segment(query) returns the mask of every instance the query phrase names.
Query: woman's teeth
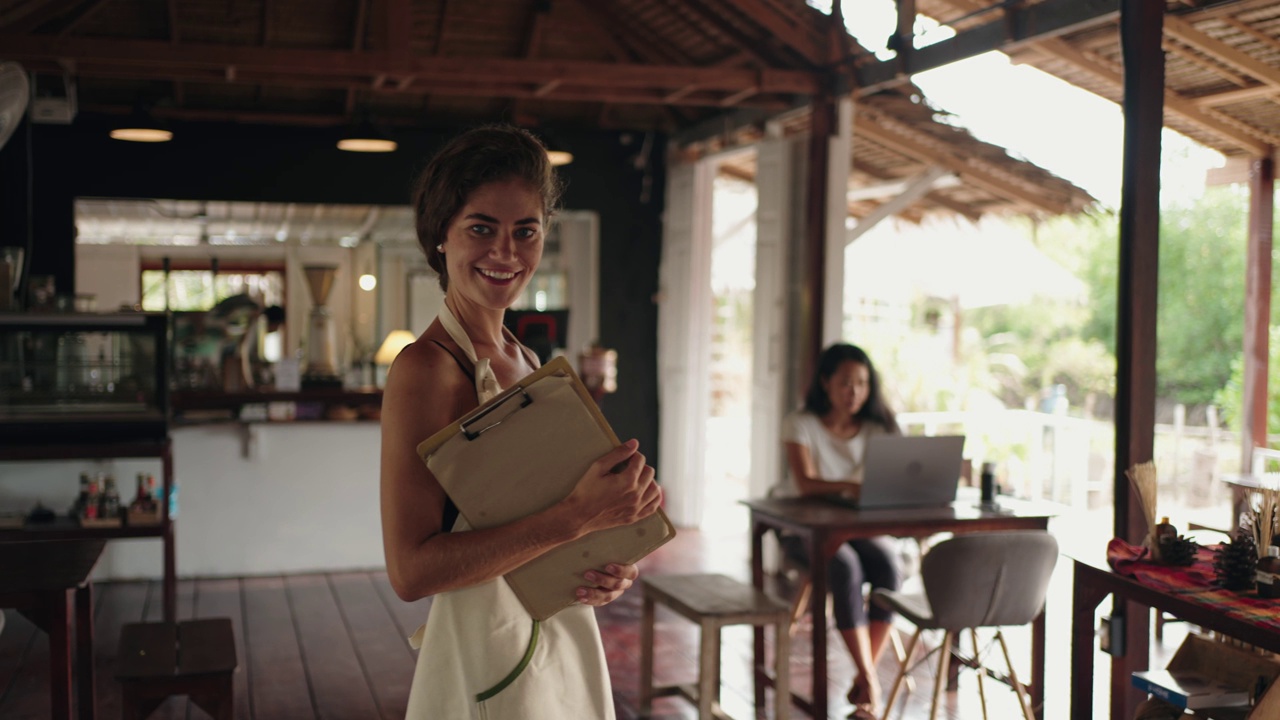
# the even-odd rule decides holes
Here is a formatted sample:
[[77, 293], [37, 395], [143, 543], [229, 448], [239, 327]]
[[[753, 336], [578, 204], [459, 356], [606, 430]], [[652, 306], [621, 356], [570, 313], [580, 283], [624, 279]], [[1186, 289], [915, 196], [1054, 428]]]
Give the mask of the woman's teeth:
[[490, 278], [498, 280], [508, 280], [514, 278], [516, 274], [515, 272], [502, 272], [480, 269], [479, 272], [483, 275]]

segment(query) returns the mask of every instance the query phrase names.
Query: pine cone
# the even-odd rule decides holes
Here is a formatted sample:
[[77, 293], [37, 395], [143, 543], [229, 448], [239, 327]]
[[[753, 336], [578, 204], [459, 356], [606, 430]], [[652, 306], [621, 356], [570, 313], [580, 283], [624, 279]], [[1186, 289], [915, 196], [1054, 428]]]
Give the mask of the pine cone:
[[1250, 534], [1243, 531], [1237, 531], [1236, 535], [1228, 542], [1223, 544], [1215, 550], [1214, 565], [1218, 585], [1229, 590], [1239, 591], [1254, 588], [1257, 559], [1256, 546]]
[[1163, 564], [1175, 566], [1188, 566], [1194, 563], [1199, 546], [1196, 542], [1183, 535], [1179, 535], [1175, 537], [1166, 537], [1161, 539], [1160, 548], [1160, 557]]

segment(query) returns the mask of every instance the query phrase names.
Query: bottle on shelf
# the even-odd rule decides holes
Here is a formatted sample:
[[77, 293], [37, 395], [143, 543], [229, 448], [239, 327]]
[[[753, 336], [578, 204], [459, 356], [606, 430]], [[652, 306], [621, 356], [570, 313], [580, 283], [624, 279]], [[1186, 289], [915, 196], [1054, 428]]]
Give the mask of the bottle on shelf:
[[1257, 593], [1260, 598], [1272, 599], [1280, 598], [1280, 547], [1269, 545], [1266, 549], [1266, 554], [1259, 558], [1256, 568], [1255, 575]]
[[89, 474], [86, 471], [79, 474], [79, 491], [77, 497], [68, 513], [70, 518], [78, 518], [82, 516], [83, 509], [88, 501], [89, 495], [89, 489], [91, 481]]
[[1152, 538], [1154, 547], [1152, 548], [1154, 559], [1158, 561], [1162, 561], [1163, 545], [1176, 539], [1178, 535], [1176, 527], [1170, 523], [1168, 517], [1164, 516], [1154, 529]]
[[134, 500], [130, 503], [130, 510], [141, 512], [150, 512], [154, 510], [155, 502], [148, 484], [148, 476], [144, 473], [138, 473], [137, 478], [136, 491]]
[[100, 517], [99, 512], [100, 503], [99, 480], [102, 474], [90, 480], [86, 501], [81, 508], [80, 519], [94, 520]]
[[120, 518], [121, 504], [115, 480], [113, 476], [106, 476], [105, 485], [100, 502], [99, 517], [105, 519]]

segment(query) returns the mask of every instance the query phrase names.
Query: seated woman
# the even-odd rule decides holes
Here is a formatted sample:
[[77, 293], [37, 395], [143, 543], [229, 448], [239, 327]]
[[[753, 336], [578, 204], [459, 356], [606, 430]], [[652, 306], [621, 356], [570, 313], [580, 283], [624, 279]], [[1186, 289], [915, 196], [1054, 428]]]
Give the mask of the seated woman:
[[[865, 351], [847, 343], [829, 346], [819, 357], [817, 369], [806, 395], [803, 407], [787, 416], [783, 426], [783, 440], [790, 475], [773, 491], [774, 496], [798, 496], [836, 494], [857, 498], [863, 477], [863, 464], [868, 437], [879, 434], [898, 434], [896, 419], [882, 396], [878, 374]], [[900, 587], [902, 573], [893, 538], [886, 536], [851, 540], [839, 549], [828, 566], [836, 625], [859, 672], [847, 698], [856, 705], [855, 717], [872, 717], [880, 701], [881, 689], [874, 669], [888, 639], [892, 614], [876, 606], [867, 608], [862, 585], [896, 590]], [[801, 539], [785, 535], [780, 540], [786, 556], [804, 566], [808, 557]]]

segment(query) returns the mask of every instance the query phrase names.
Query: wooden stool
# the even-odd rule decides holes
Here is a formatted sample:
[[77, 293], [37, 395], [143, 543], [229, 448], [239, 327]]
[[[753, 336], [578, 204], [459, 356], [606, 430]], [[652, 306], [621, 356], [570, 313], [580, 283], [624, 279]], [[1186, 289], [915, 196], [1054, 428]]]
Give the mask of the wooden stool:
[[[791, 699], [788, 681], [789, 659], [789, 607], [784, 603], [750, 586], [718, 574], [643, 576], [643, 605], [641, 647], [641, 683], [640, 712], [642, 716], [650, 715], [654, 697], [680, 694], [698, 706], [700, 719], [728, 720], [719, 705], [720, 675], [720, 628], [738, 624], [774, 626], [775, 719], [788, 720]], [[659, 602], [699, 625], [701, 632], [701, 648], [697, 686], [687, 685], [653, 687], [654, 631], [655, 605]], [[758, 684], [764, 668], [757, 666], [755, 676]], [[763, 698], [763, 689], [757, 686], [756, 698]]]
[[136, 623], [123, 625], [120, 638], [116, 675], [122, 687], [121, 706], [123, 720], [141, 720], [151, 714], [164, 700], [173, 695], [188, 695], [193, 702], [218, 720], [231, 720], [233, 716], [233, 673], [237, 665], [234, 637], [230, 620], [225, 617], [172, 623]]

